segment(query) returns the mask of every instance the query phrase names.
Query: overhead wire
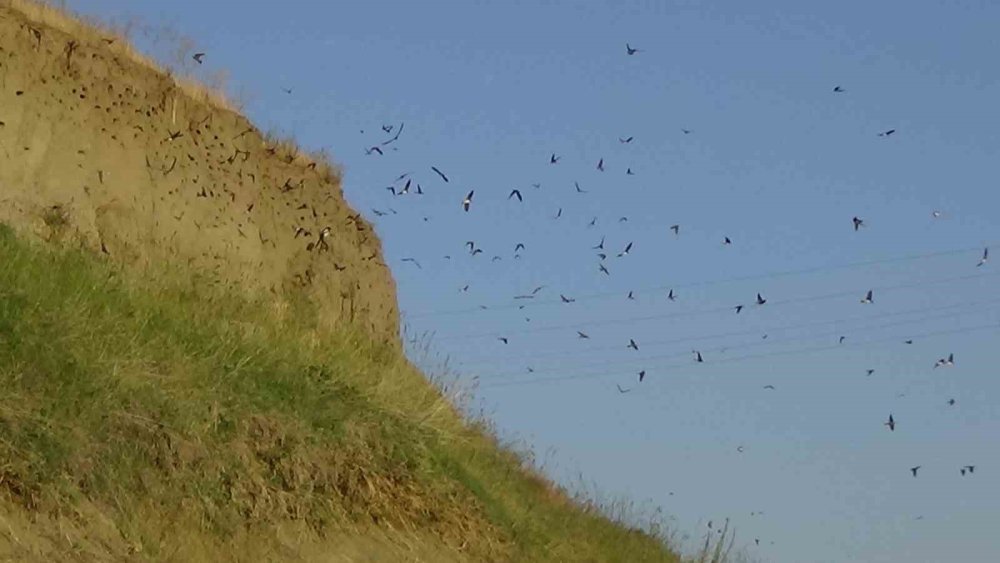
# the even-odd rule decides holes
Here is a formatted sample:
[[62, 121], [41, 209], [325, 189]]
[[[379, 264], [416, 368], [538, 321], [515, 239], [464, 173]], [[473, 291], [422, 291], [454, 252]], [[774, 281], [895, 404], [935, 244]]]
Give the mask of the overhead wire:
[[[705, 363], [705, 365], [715, 365], [762, 358], [801, 355], [815, 352], [835, 350], [841, 348], [851, 348], [867, 346], [898, 340], [899, 336], [890, 338], [873, 340], [847, 344], [840, 344], [799, 349], [793, 350], [726, 358]], [[570, 375], [557, 377], [523, 379], [481, 384], [480, 388], [496, 388], [545, 383], [592, 379], [623, 374], [604, 371], [599, 373]], [[993, 323], [957, 329], [936, 331], [920, 334], [909, 335], [913, 340], [945, 335], [961, 334], [992, 329], [1000, 331], [1000, 323]], [[691, 361], [683, 364], [674, 364], [658, 367], [656, 374], [692, 366]]]
[[[435, 334], [434, 340], [461, 341], [480, 338], [492, 338], [514, 334], [536, 334], [555, 331], [616, 325], [656, 320], [695, 317], [734, 311], [734, 306], [723, 306], [703, 309], [593, 321], [579, 321], [571, 323], [519, 329], [514, 331], [496, 331], [477, 333], [439, 336]], [[767, 300], [766, 307], [771, 308], [800, 303], [821, 301], [862, 294], [869, 290], [881, 292], [922, 287], [966, 280], [990, 278], [1000, 276], [1000, 272], [991, 273], [973, 274], [883, 286], [868, 286], [845, 291], [780, 300]], [[755, 305], [746, 307], [750, 310], [759, 306]]]
[[[633, 295], [641, 295], [665, 291], [672, 289], [683, 289], [749, 281], [753, 281], [855, 268], [957, 255], [972, 252], [981, 252], [984, 246], [977, 246], [933, 252], [900, 256], [881, 259], [852, 262], [826, 266], [819, 266], [718, 279], [697, 281], [643, 288], [638, 290], [633, 290]], [[491, 311], [510, 310], [522, 307], [535, 307], [545, 305], [562, 305], [562, 299], [552, 299], [534, 299], [516, 303], [505, 303], [486, 308]], [[437, 316], [453, 315], [480, 312], [484, 309], [477, 307], [410, 313], [405, 315], [408, 320]], [[622, 296], [620, 291], [611, 291], [585, 294], [574, 297], [575, 302]]]
[[[841, 335], [843, 331], [838, 330], [825, 333], [789, 338], [760, 340], [697, 350], [703, 353], [722, 352], [741, 349], [771, 346]], [[995, 313], [999, 310], [980, 310], [970, 312], [966, 311], [941, 315], [934, 315], [916, 319], [860, 327], [854, 330], [853, 335], [859, 331], [876, 330], [901, 326], [917, 325], [932, 321], [941, 320], [975, 314]], [[693, 351], [686, 350], [672, 353], [647, 356], [643, 356], [587, 363], [588, 367], [611, 365], [634, 366], [640, 367], [654, 361], [692, 355]], [[514, 372], [483, 374], [478, 374], [479, 378], [499, 379], [505, 377], [523, 375], [523, 371]], [[995, 300], [994, 303], [1000, 303], [1000, 300]]]

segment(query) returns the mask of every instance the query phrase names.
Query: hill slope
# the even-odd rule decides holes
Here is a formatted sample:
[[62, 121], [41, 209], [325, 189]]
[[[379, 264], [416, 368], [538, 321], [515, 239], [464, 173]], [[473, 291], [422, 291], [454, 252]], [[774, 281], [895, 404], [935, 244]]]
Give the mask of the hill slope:
[[[660, 539], [613, 523], [535, 474], [479, 425], [467, 423], [400, 353], [394, 287], [371, 227], [344, 204], [334, 169], [265, 140], [243, 117], [202, 99], [90, 27], [24, 2], [0, 1], [0, 219], [12, 227], [0, 226], [0, 475], [0, 559], [27, 561], [77, 560], [544, 561], [675, 561]], [[327, 225], [333, 234], [319, 245], [319, 231]]]

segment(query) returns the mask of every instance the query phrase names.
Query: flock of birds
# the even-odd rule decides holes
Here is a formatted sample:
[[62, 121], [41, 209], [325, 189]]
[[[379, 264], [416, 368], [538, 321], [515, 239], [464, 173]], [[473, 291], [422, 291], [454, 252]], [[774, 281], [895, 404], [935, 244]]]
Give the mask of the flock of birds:
[[[431, 165], [424, 176], [408, 172], [398, 175], [392, 183], [384, 188], [391, 198], [418, 197], [425, 195], [425, 186], [436, 179], [445, 184], [453, 182], [440, 166]], [[398, 149], [397, 145], [404, 131], [404, 123], [397, 124], [382, 124], [379, 131], [385, 136], [380, 142], [366, 145], [363, 152], [368, 158], [378, 158]], [[618, 258], [628, 257], [634, 247], [634, 241], [630, 241], [615, 252], [605, 247], [606, 238], [602, 236], [597, 244], [590, 247], [597, 257], [596, 273], [605, 276], [612, 276], [608, 264], [609, 252]], [[482, 202], [476, 199], [476, 189], [470, 189], [456, 203], [461, 213], [473, 214]], [[738, 316], [748, 307], [766, 307], [769, 299], [757, 292], [755, 298], [747, 303], [732, 304], [732, 311]], [[526, 204], [526, 193], [515, 187], [506, 196], [507, 204]], [[535, 299], [547, 286], [541, 285], [528, 292], [513, 296], [516, 302]], [[950, 353], [934, 362], [933, 368], [952, 368], [955, 364], [954, 354]], [[390, 204], [382, 208], [372, 208], [373, 215], [380, 218], [400, 214]], [[482, 255], [485, 251], [474, 240], [465, 241], [464, 248], [470, 256]], [[527, 248], [524, 242], [512, 241], [513, 259], [520, 259]], [[853, 216], [850, 225], [855, 233], [867, 227], [864, 217]], [[958, 467], [957, 471], [961, 477], [974, 475], [977, 465], [965, 464]], [[875, 291], [870, 289], [860, 297], [860, 304], [871, 305], [875, 303]], [[706, 356], [702, 350], [692, 349], [691, 360], [697, 364], [706, 363]], [[552, 151], [547, 158], [548, 166], [560, 166], [563, 157]], [[891, 432], [896, 432], [898, 421], [890, 412], [884, 426]], [[599, 173], [609, 172], [603, 156], [592, 167]], [[975, 267], [987, 265], [990, 250], [985, 247]], [[401, 261], [423, 270], [421, 262], [415, 257], [402, 257]], [[666, 229], [676, 237], [681, 236], [682, 224], [672, 224]], [[635, 338], [629, 338], [625, 348], [637, 352], [641, 347]], [[644, 52], [626, 43], [625, 55], [631, 57]], [[877, 133], [877, 137], [888, 138], [897, 134], [897, 129], [888, 129]], [[576, 298], [559, 293], [559, 303], [570, 304], [576, 302]], [[636, 372], [637, 384], [641, 385], [647, 378], [646, 368]], [[635, 140], [635, 136], [617, 137], [620, 145], [631, 145]], [[635, 388], [616, 384], [617, 393], [624, 394], [631, 393]], [[576, 330], [576, 339], [590, 340], [592, 336], [581, 330]], [[912, 477], [916, 479], [923, 465], [908, 467]], [[831, 91], [836, 95], [846, 94], [847, 90], [838, 84]], [[671, 288], [664, 297], [673, 303], [678, 297]], [[497, 341], [506, 346], [512, 340], [507, 336], [496, 336]], [[577, 181], [573, 185], [576, 194], [588, 193]], [[198, 64], [202, 64], [205, 53], [196, 53], [193, 58]], [[725, 235], [720, 243], [727, 246], [733, 245], [733, 240]], [[624, 176], [635, 176], [636, 172], [630, 167], [625, 167]], [[595, 216], [587, 223], [587, 227], [595, 227], [599, 219]], [[681, 128], [680, 133], [687, 136], [694, 133], [693, 129]], [[632, 290], [623, 297], [631, 302], [636, 299]], [[931, 215], [935, 220], [942, 216], [941, 211], [933, 210]], [[563, 213], [561, 206], [551, 219], [559, 219]], [[466, 283], [459, 291], [468, 293], [470, 285]], [[776, 386], [768, 384], [762, 388], [773, 392]], [[538, 191], [543, 185], [533, 182], [532, 187]], [[504, 259], [499, 255], [492, 255], [493, 262]], [[628, 222], [628, 217], [617, 218], [619, 223]], [[866, 373], [870, 377], [876, 370], [867, 368]], [[956, 403], [955, 398], [946, 402], [953, 407]], [[291, 89], [281, 88], [287, 95], [292, 93]], [[452, 255], [444, 255], [443, 259], [452, 261]], [[839, 336], [839, 343], [843, 344], [846, 336]], [[533, 374], [536, 370], [528, 366], [527, 371]], [[479, 309], [487, 309], [486, 305], [479, 305]], [[913, 339], [903, 341], [913, 345]], [[754, 543], [761, 545], [758, 537]], [[742, 444], [737, 450], [743, 452]]]
[[[414, 174], [408, 172], [399, 175], [392, 184], [384, 189], [394, 198], [410, 195], [421, 196], [425, 194], [423, 185]], [[384, 156], [388, 150], [398, 150], [394, 145], [399, 140], [405, 125], [382, 124], [380, 131], [389, 137], [382, 141], [365, 147], [364, 154], [370, 156]], [[605, 276], [612, 275], [607, 266], [608, 250], [605, 246], [606, 239], [602, 237], [590, 250], [596, 251], [598, 273]], [[462, 213], [474, 213], [478, 205], [475, 190], [471, 188], [458, 203]], [[950, 354], [934, 362], [933, 368], [948, 368], [955, 365], [954, 355]], [[506, 198], [508, 202], [524, 203], [525, 197], [520, 189], [510, 189]], [[514, 296], [514, 300], [528, 300], [536, 298], [547, 286], [535, 287], [531, 292]], [[447, 184], [452, 182], [439, 166], [429, 166], [429, 172]], [[465, 241], [465, 247], [469, 255], [476, 256], [484, 252], [475, 241]], [[850, 219], [853, 229], [856, 233], [867, 226], [863, 218], [855, 216]], [[399, 213], [389, 205], [386, 210], [373, 208], [372, 212], [379, 218]], [[875, 290], [868, 290], [860, 299], [861, 304], [870, 305], [875, 302]], [[619, 259], [628, 256], [635, 243], [630, 241], [615, 254]], [[562, 161], [562, 156], [554, 152], [549, 154], [547, 161], [550, 166], [558, 166]], [[758, 292], [751, 305], [759, 307], [767, 306], [768, 299]], [[691, 351], [692, 362], [702, 363], [706, 361], [702, 351], [695, 349]], [[519, 259], [526, 248], [524, 242], [515, 242], [514, 247], [514, 258]], [[959, 467], [960, 476], [973, 475], [976, 465], [964, 465]], [[989, 249], [984, 248], [976, 266], [981, 267], [988, 263]], [[607, 171], [604, 157], [598, 159], [593, 168], [602, 174]], [[897, 423], [891, 412], [885, 425], [893, 433], [896, 429]], [[420, 262], [415, 257], [403, 257], [401, 261], [422, 269]], [[897, 129], [888, 129], [877, 133], [878, 137], [887, 138], [897, 134]], [[643, 51], [626, 44], [626, 56], [635, 56]], [[626, 348], [635, 351], [639, 351], [639, 345], [634, 338], [629, 338]], [[575, 303], [575, 298], [559, 293], [560, 303], [567, 304]], [[682, 225], [673, 224], [668, 227], [675, 237], [680, 236]], [[635, 136], [618, 137], [619, 144], [626, 145], [633, 143]], [[631, 393], [633, 388], [615, 384], [619, 394]], [[736, 314], [742, 313], [748, 304], [736, 304], [731, 307]], [[577, 339], [589, 340], [591, 336], [584, 331], [576, 330]], [[646, 378], [647, 370], [638, 370], [637, 379], [640, 385]], [[510, 344], [510, 337], [497, 335], [496, 340], [505, 345]], [[588, 193], [578, 182], [574, 182], [575, 193]], [[665, 297], [670, 301], [676, 301], [674, 290], [670, 288]], [[833, 88], [834, 94], [843, 94], [848, 90], [838, 85]], [[917, 477], [921, 464], [909, 469], [913, 477]], [[728, 235], [721, 240], [723, 245], [732, 245], [733, 241]], [[681, 134], [692, 135], [693, 129], [681, 128]], [[588, 222], [588, 227], [594, 227], [598, 221], [596, 216]], [[634, 176], [636, 172], [626, 166], [625, 175]], [[563, 215], [560, 207], [552, 219], [558, 219]], [[636, 298], [630, 290], [625, 297], [630, 301]], [[930, 214], [936, 219], [943, 215], [936, 210]], [[459, 291], [466, 292], [470, 289], [467, 283]], [[499, 255], [494, 255], [491, 260], [498, 261], [503, 258]], [[541, 183], [533, 183], [532, 188], [541, 189]], [[774, 390], [774, 385], [765, 385], [763, 389]], [[873, 375], [875, 369], [867, 369], [867, 376]], [[452, 255], [443, 255], [444, 260], [452, 260]], [[618, 222], [626, 222], [628, 217], [620, 217]], [[841, 335], [838, 342], [843, 343], [846, 337]], [[950, 399], [947, 404], [954, 405], [956, 400]], [[535, 369], [528, 367], [528, 373], [534, 373]], [[486, 305], [480, 305], [479, 309], [487, 309]], [[912, 344], [913, 340], [905, 340], [906, 344]]]

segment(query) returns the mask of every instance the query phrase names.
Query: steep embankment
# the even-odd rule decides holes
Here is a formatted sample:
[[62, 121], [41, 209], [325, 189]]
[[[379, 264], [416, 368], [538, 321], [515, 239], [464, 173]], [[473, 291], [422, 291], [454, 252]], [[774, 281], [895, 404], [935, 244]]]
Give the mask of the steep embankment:
[[[613, 523], [538, 476], [479, 425], [467, 423], [404, 357], [398, 346], [393, 284], [370, 226], [343, 203], [335, 171], [266, 141], [243, 117], [198, 97], [94, 30], [57, 14], [9, 0], [0, 6], [0, 223], [0, 267], [0, 561], [163, 561], [273, 560], [348, 561], [675, 561], [660, 539]], [[328, 225], [333, 234], [319, 245], [319, 232]]]
[[[268, 140], [244, 117], [206, 99], [193, 87], [181, 88], [174, 80], [130, 52], [127, 45], [47, 11], [47, 21], [33, 20], [8, 4], [0, 14], [0, 220], [46, 239], [62, 237], [78, 240], [119, 260], [141, 264], [156, 262], [190, 266], [207, 276], [206, 282], [267, 290], [277, 294], [303, 293], [318, 305], [319, 315], [332, 326], [342, 320], [353, 321], [384, 342], [397, 340], [398, 318], [394, 284], [370, 224], [344, 204], [338, 171], [325, 162], [297, 153], [293, 146]], [[318, 241], [324, 227], [332, 231], [321, 245]]]

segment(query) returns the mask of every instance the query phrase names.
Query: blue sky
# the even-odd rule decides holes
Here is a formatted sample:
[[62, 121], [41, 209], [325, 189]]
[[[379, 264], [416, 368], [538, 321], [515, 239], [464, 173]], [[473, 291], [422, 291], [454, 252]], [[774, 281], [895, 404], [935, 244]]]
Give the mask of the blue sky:
[[[733, 519], [739, 546], [768, 561], [990, 561], [1000, 549], [994, 526], [1000, 513], [1000, 383], [995, 369], [1000, 332], [999, 263], [976, 267], [984, 245], [1000, 241], [998, 174], [1000, 71], [995, 61], [1000, 4], [984, 1], [766, 3], [503, 1], [443, 2], [242, 2], [70, 0], [82, 13], [180, 30], [208, 55], [196, 75], [207, 77], [224, 68], [250, 116], [264, 128], [291, 134], [311, 149], [326, 148], [344, 167], [348, 201], [375, 221], [398, 285], [403, 318], [413, 333], [433, 332], [432, 351], [478, 390], [476, 395], [504, 432], [522, 437], [546, 456], [552, 476], [569, 483], [580, 473], [600, 491], [662, 506], [680, 533], [703, 534], [707, 520]], [[394, 152], [365, 156], [364, 149], [386, 138], [380, 125], [406, 123]], [[407, 171], [426, 193], [393, 197], [384, 188]], [[138, 32], [139, 45], [163, 55], [170, 45]], [[610, 277], [599, 273], [595, 246], [604, 236]], [[955, 353], [955, 367], [933, 369], [936, 359]], [[462, 197], [475, 189], [472, 211], [461, 211]], [[472, 239], [484, 253], [470, 257], [462, 245]], [[534, 301], [512, 299], [544, 284]], [[894, 433], [882, 425], [891, 411], [899, 425]], [[523, 192], [523, 204], [505, 199], [514, 187]], [[428, 168], [433, 164], [450, 176], [447, 185]], [[703, 350], [705, 363], [693, 363], [691, 349]], [[977, 472], [961, 477], [959, 467], [972, 464]], [[859, 301], [875, 287], [875, 304]], [[628, 57], [625, 42], [642, 50]], [[854, 215], [867, 224], [855, 233]], [[769, 303], [753, 305], [759, 291]], [[632, 253], [615, 256], [631, 241]]]

